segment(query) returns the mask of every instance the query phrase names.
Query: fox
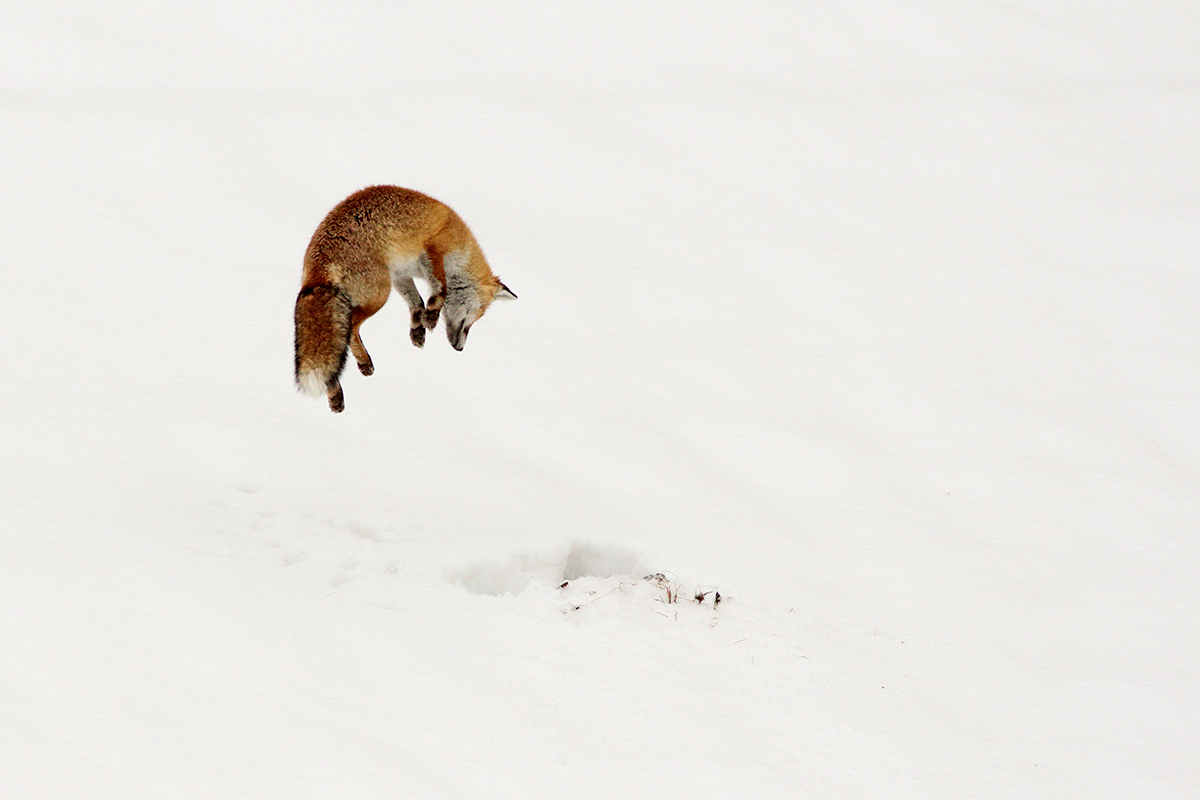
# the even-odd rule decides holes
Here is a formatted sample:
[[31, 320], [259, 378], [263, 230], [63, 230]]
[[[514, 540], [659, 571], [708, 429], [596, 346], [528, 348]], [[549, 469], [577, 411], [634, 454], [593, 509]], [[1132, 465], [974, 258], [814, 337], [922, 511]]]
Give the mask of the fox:
[[[344, 411], [344, 395], [339, 381], [350, 350], [362, 375], [372, 375], [375, 368], [360, 336], [360, 325], [383, 307], [393, 287], [406, 301], [410, 310], [409, 337], [415, 347], [424, 347], [426, 331], [434, 329], [443, 315], [449, 344], [461, 352], [472, 327], [495, 300], [514, 300], [517, 296], [494, 275], [476, 239], [464, 221], [447, 205], [415, 190], [381, 184], [356, 191], [332, 209], [316, 229], [305, 252], [301, 284], [294, 308], [295, 382], [299, 391], [316, 396], [325, 394], [332, 412]], [[419, 293], [413, 279], [419, 278], [431, 286], [427, 301]]]

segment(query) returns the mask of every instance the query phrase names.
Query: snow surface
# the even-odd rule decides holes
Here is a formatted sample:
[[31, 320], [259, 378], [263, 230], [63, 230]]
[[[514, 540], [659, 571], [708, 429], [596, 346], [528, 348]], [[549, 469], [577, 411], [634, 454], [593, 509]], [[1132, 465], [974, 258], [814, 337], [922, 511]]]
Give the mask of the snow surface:
[[[1019, 798], [1200, 797], [1200, 224], [1200, 7], [1190, 2], [693, 2], [345, 4], [18, 1], [0, 7], [0, 159], [4, 174], [0, 332], [11, 368], [0, 431], [0, 796], [16, 798]], [[407, 185], [448, 201], [469, 223], [518, 302], [494, 306], [459, 354], [438, 330], [416, 351], [398, 297], [362, 329], [377, 374], [346, 374], [344, 415], [292, 388], [291, 316], [302, 252], [319, 219], [349, 192], [374, 182]]]

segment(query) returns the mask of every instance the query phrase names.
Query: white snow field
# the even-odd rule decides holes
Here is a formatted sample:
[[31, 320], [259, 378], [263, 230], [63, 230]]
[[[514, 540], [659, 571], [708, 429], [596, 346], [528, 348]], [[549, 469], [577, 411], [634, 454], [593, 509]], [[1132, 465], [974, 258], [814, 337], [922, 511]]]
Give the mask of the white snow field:
[[[1193, 2], [925, 1], [498, 3], [10, 2], [0, 7], [0, 158], [2, 165], [0, 332], [8, 378], [0, 430], [0, 796], [7, 798], [1200, 798], [1200, 6]], [[408, 343], [406, 306], [398, 296], [362, 328], [376, 374], [345, 373], [345, 413], [293, 391], [292, 312], [305, 244], [324, 214], [351, 191], [377, 182], [411, 186], [448, 202], [466, 219], [518, 302], [494, 305], [459, 354], [436, 329], [422, 351]]]

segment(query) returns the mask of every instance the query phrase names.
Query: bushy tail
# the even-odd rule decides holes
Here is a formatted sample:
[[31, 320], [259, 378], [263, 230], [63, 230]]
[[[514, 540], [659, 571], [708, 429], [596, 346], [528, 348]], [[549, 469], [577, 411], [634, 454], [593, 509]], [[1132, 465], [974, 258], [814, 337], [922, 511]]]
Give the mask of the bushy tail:
[[351, 328], [351, 304], [348, 297], [338, 288], [327, 284], [303, 288], [299, 293], [295, 308], [295, 381], [300, 391], [315, 395], [324, 395], [329, 387], [336, 384], [345, 364]]

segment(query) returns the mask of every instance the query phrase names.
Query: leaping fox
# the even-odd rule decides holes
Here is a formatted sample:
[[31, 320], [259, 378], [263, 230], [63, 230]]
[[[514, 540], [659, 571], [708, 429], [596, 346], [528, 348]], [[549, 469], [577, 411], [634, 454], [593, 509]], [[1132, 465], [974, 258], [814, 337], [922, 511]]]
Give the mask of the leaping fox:
[[[386, 304], [392, 285], [405, 298], [411, 312], [410, 339], [415, 346], [423, 347], [426, 329], [433, 329], [444, 312], [449, 343], [457, 350], [462, 350], [471, 327], [495, 299], [515, 299], [515, 295], [493, 274], [478, 243], [463, 220], [449, 206], [418, 192], [394, 186], [374, 186], [356, 192], [337, 205], [316, 229], [305, 254], [301, 289], [295, 305], [295, 382], [301, 391], [315, 395], [326, 394], [332, 411], [341, 413], [345, 403], [339, 380], [349, 347], [363, 376], [373, 374], [373, 365], [358, 332], [361, 324]], [[412, 278], [427, 280], [432, 289], [428, 301], [423, 301]]]

